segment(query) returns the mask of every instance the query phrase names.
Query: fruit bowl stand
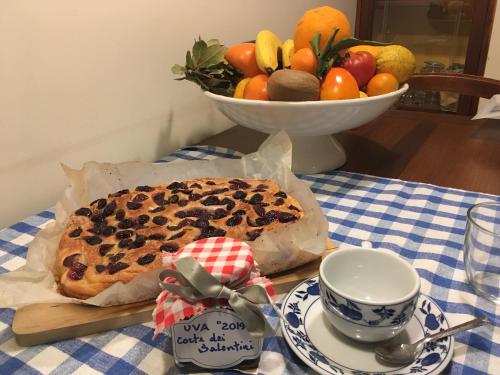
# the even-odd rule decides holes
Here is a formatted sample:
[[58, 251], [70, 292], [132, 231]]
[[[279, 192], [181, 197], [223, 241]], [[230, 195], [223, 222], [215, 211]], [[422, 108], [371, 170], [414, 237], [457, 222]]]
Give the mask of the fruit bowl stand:
[[346, 163], [346, 154], [340, 143], [335, 139], [334, 134], [361, 126], [373, 120], [391, 107], [408, 88], [408, 84], [404, 84], [399, 90], [387, 94], [365, 98], [342, 100], [295, 102], [263, 101], [232, 98], [205, 92], [206, 96], [214, 103], [218, 110], [231, 120], [238, 124], [270, 135], [285, 129], [292, 141], [292, 170], [299, 174], [314, 174], [336, 169]]

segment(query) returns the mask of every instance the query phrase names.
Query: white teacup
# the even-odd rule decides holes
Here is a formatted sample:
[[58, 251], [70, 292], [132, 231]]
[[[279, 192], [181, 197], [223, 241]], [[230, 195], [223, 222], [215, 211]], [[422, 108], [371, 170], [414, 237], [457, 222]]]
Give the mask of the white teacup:
[[320, 286], [321, 300], [325, 314], [333, 326], [342, 333], [356, 340], [367, 342], [375, 342], [392, 338], [403, 330], [411, 319], [414, 313], [420, 289], [420, 281], [417, 271], [407, 262], [391, 251], [379, 249], [350, 248], [335, 251], [324, 258], [320, 266]]

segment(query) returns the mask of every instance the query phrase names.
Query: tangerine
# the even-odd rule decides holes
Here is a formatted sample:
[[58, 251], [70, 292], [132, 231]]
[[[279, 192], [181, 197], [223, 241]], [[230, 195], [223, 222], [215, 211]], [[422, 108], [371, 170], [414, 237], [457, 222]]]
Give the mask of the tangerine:
[[375, 96], [384, 94], [398, 90], [399, 85], [398, 81], [395, 76], [389, 73], [378, 73], [372, 77], [368, 83], [366, 88], [366, 92], [368, 96]]
[[334, 43], [346, 37], [351, 36], [351, 27], [348, 19], [340, 10], [327, 6], [320, 7], [311, 9], [305, 12], [297, 24], [294, 36], [294, 42], [295, 50], [297, 51], [303, 48], [310, 48], [310, 40], [314, 38], [317, 33], [321, 33], [320, 44], [320, 50], [322, 50], [328, 39], [338, 27], [339, 31], [334, 39]]
[[261, 100], [268, 101], [270, 100], [268, 94], [267, 89], [267, 85], [269, 77], [265, 74], [260, 74], [251, 78], [246, 85], [244, 89], [243, 96], [244, 99]]
[[353, 53], [357, 52], [364, 51], [371, 53], [374, 57], [376, 57], [383, 47], [381, 46], [360, 45], [359, 45], [358, 46], [354, 46], [349, 48], [348, 51]]
[[318, 63], [317, 58], [313, 51], [309, 48], [303, 48], [296, 51], [291, 60], [291, 70], [299, 70], [307, 72], [316, 75], [316, 70]]

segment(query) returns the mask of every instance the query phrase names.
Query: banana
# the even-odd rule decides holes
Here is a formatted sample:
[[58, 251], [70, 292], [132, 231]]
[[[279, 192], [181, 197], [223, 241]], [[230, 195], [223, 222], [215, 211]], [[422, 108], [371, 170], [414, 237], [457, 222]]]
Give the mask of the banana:
[[294, 40], [292, 39], [287, 39], [283, 44], [281, 48], [282, 52], [282, 60], [283, 68], [290, 68], [291, 66], [291, 60], [294, 53], [295, 52], [294, 47]]
[[261, 30], [257, 35], [255, 45], [255, 49], [257, 64], [261, 70], [269, 75], [273, 73], [278, 67], [278, 54], [281, 47], [281, 42], [279, 38], [272, 32], [268, 30]]

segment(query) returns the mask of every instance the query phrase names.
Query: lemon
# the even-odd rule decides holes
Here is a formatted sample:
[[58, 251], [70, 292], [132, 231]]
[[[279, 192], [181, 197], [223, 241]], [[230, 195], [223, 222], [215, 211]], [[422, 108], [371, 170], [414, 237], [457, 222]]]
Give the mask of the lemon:
[[238, 82], [234, 92], [233, 97], [236, 98], [242, 99], [243, 98], [243, 94], [246, 86], [250, 80], [252, 78], [245, 78]]
[[390, 45], [382, 48], [376, 57], [377, 73], [389, 73], [395, 76], [399, 83], [405, 82], [415, 70], [416, 66], [416, 62], [415, 57], [410, 50], [400, 45]]

